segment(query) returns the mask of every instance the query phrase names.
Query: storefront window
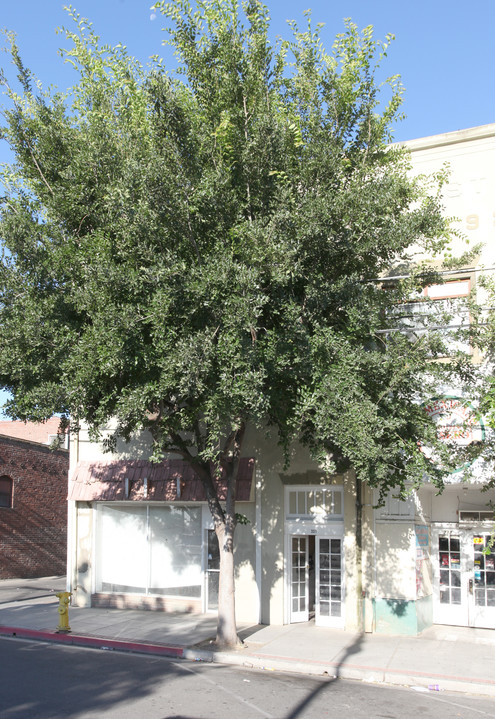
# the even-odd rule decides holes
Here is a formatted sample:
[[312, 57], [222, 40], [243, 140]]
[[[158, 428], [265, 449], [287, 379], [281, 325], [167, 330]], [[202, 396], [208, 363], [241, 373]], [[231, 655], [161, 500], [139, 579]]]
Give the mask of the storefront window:
[[98, 555], [100, 559], [97, 569], [97, 591], [104, 592], [148, 594], [197, 598], [201, 597], [202, 576], [201, 565], [201, 508], [168, 506], [156, 507], [139, 507], [100, 505], [98, 509]]

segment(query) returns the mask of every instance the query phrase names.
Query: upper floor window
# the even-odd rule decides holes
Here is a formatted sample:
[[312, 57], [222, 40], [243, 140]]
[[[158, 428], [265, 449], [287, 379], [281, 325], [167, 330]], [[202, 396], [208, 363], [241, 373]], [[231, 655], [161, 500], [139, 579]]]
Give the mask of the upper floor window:
[[433, 284], [424, 288], [419, 297], [398, 308], [394, 314], [398, 317], [399, 329], [406, 332], [414, 339], [421, 337], [425, 332], [435, 332], [442, 338], [445, 350], [443, 355], [448, 356], [453, 352], [458, 351], [470, 354], [471, 350], [467, 334], [470, 324], [470, 313], [467, 301], [470, 295], [471, 283], [469, 277], [447, 281], [440, 284]]
[[[413, 520], [416, 512], [415, 500], [414, 496], [410, 495], [401, 500], [398, 491], [390, 490], [384, 498], [384, 504], [376, 508], [376, 519]], [[378, 492], [375, 490], [375, 504], [378, 504]]]
[[3, 507], [12, 508], [13, 490], [13, 481], [10, 477], [6, 476], [0, 476], [0, 508]]
[[329, 487], [318, 486], [308, 487], [300, 486], [296, 487], [287, 488], [286, 493], [286, 514], [287, 518], [331, 518], [333, 519], [342, 518], [343, 514], [343, 493], [341, 487], [333, 486]]
[[470, 293], [470, 278], [447, 281], [442, 284], [435, 284], [428, 286], [424, 289], [424, 295], [433, 300], [449, 299], [452, 298], [468, 297]]

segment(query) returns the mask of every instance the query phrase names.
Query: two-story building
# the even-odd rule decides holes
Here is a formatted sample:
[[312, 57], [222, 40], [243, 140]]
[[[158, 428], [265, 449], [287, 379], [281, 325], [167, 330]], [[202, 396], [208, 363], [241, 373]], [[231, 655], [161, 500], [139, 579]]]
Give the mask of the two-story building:
[[[495, 554], [485, 553], [493, 527], [493, 513], [487, 504], [495, 499], [495, 491], [482, 492], [486, 479], [482, 465], [473, 469], [473, 478], [465, 483], [463, 471], [452, 475], [440, 496], [428, 483], [404, 502], [390, 495], [383, 507], [375, 508], [376, 498], [365, 485], [359, 502], [362, 506], [362, 552], [356, 547], [357, 505], [356, 484], [352, 472], [328, 477], [302, 449], [296, 450], [287, 471], [274, 438], [248, 434], [237, 482], [237, 508], [249, 521], [236, 529], [236, 588], [237, 620], [244, 622], [274, 624], [314, 621], [318, 625], [381, 632], [415, 634], [434, 623], [495, 628]], [[216, 610], [219, 563], [212, 522], [201, 487], [184, 463], [175, 459], [156, 466], [148, 463], [149, 445], [144, 436], [131, 445], [120, 444], [110, 457], [82, 431], [72, 438], [69, 489], [69, 587], [76, 605], [134, 607], [205, 612]], [[478, 277], [492, 273], [495, 262], [495, 124], [409, 142], [415, 173], [435, 173], [447, 162], [452, 174], [443, 191], [447, 214], [454, 216], [471, 245], [484, 243], [475, 260], [445, 277], [446, 283], [427, 288], [428, 297], [439, 301], [459, 299], [474, 291], [481, 303], [486, 303]], [[459, 441], [483, 440], [484, 429], [482, 419], [466, 430], [466, 421], [476, 414], [458, 387], [440, 388], [436, 398], [425, 398], [426, 410], [450, 431], [459, 426]], [[461, 255], [466, 249], [465, 240], [460, 238], [451, 253]], [[459, 324], [469, 323], [469, 315], [460, 311]]]

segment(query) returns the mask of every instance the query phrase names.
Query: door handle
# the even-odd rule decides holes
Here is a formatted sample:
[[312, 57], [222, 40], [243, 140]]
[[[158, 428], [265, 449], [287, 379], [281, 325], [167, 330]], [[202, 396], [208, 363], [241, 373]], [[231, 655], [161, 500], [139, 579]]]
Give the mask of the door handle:
[[472, 595], [473, 593], [473, 587], [474, 581], [471, 577], [468, 582], [468, 589], [470, 594]]

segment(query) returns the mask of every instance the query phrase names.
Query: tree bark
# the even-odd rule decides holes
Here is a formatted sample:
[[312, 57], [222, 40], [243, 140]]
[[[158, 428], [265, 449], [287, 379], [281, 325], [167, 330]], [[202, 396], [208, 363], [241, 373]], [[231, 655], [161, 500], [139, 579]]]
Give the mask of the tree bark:
[[233, 530], [229, 530], [225, 524], [217, 527], [216, 532], [219, 544], [220, 556], [219, 593], [216, 645], [222, 648], [229, 648], [238, 646], [241, 642], [238, 637], [237, 632], [235, 610], [235, 580], [233, 542]]
[[217, 633], [216, 642], [218, 646], [224, 648], [237, 646], [241, 644], [237, 634], [235, 610], [235, 577], [234, 554], [234, 534], [236, 525], [235, 504], [235, 496], [236, 482], [243, 439], [246, 425], [242, 422], [240, 427], [234, 434], [232, 441], [232, 455], [226, 467], [227, 493], [224, 515], [224, 522], [215, 524], [215, 529], [219, 544], [220, 558], [219, 595]]
[[363, 585], [363, 568], [362, 539], [363, 508], [362, 499], [362, 487], [361, 480], [356, 476], [355, 480], [356, 498], [356, 571], [357, 575], [356, 580], [357, 606], [357, 621], [360, 632], [364, 632], [364, 615], [363, 610], [364, 606]]

